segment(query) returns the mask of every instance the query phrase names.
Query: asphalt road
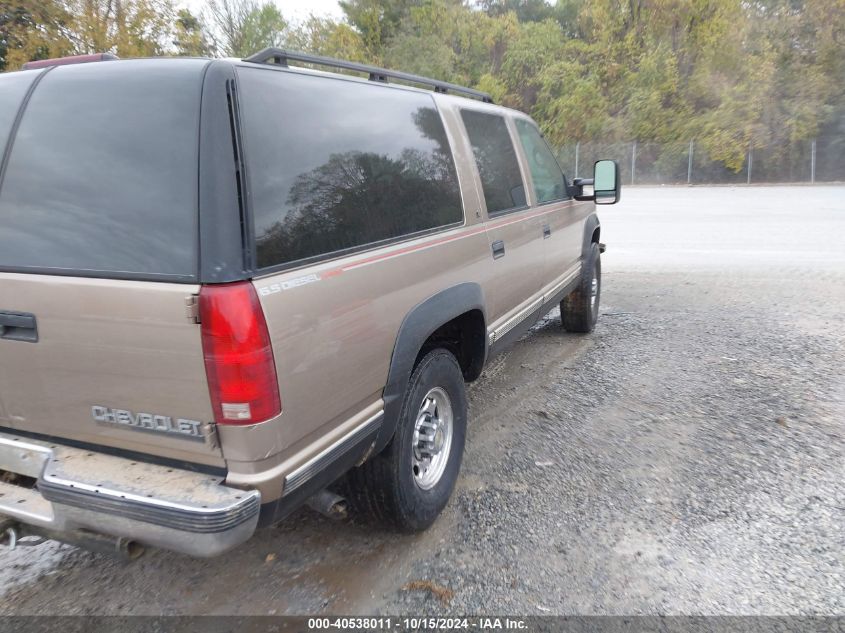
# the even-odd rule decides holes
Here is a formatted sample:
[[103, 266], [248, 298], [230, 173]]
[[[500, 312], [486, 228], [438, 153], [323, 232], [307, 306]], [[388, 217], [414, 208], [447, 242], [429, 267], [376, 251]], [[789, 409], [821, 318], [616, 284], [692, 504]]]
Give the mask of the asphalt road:
[[522, 614], [845, 614], [845, 216], [845, 187], [755, 187], [751, 188], [633, 188], [625, 191], [620, 205], [602, 210], [602, 239], [606, 244], [601, 320], [594, 335], [565, 335], [554, 312], [490, 367], [470, 390], [470, 429], [461, 480], [447, 511], [429, 532], [398, 537], [356, 520], [335, 524], [306, 510], [228, 555], [205, 562], [156, 551], [129, 565], [62, 545], [0, 552], [0, 613], [51, 614], [517, 613]]

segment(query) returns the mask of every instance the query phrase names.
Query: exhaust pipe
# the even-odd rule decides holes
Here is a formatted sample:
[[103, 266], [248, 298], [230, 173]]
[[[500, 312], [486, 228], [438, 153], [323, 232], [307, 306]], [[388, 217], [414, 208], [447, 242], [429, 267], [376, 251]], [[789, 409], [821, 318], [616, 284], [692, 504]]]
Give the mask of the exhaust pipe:
[[115, 544], [117, 555], [127, 561], [133, 561], [138, 559], [144, 554], [146, 550], [145, 546], [133, 540], [120, 537]]
[[328, 518], [335, 520], [342, 520], [347, 518], [348, 514], [348, 509], [347, 500], [343, 497], [332, 492], [327, 489], [323, 489], [308, 499], [305, 503], [308, 507]]

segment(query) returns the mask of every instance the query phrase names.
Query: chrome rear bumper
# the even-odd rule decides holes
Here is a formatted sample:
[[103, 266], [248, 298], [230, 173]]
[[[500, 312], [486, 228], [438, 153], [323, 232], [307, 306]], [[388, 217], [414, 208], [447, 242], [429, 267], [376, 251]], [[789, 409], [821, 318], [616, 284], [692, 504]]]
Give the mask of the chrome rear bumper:
[[219, 554], [247, 540], [256, 528], [260, 507], [260, 493], [223, 486], [221, 477], [151, 464], [42, 441], [22, 438], [0, 432], [0, 471], [5, 471], [35, 480], [35, 487], [0, 481], [0, 519], [7, 517], [23, 524], [57, 533], [83, 530], [133, 540], [143, 544], [203, 557]]

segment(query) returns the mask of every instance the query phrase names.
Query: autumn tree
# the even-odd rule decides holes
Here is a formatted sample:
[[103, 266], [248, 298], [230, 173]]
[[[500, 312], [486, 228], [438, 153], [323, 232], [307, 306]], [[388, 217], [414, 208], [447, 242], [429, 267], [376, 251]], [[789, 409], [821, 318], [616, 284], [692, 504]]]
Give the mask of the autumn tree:
[[202, 57], [215, 55], [215, 48], [207, 29], [200, 17], [193, 14], [187, 9], [180, 9], [174, 25], [174, 38], [173, 43], [176, 48], [176, 55], [183, 56]]
[[59, 3], [34, 0], [18, 0], [0, 3], [0, 71], [16, 69], [26, 61], [62, 56], [73, 52], [72, 46], [65, 36], [70, 20], [70, 16]]
[[111, 52], [121, 57], [145, 57], [165, 54], [170, 44], [170, 34], [175, 15], [172, 0], [62, 0], [61, 5], [65, 13], [70, 17], [65, 35], [75, 54], [87, 54], [101, 52]]
[[223, 55], [235, 57], [246, 57], [266, 47], [279, 46], [283, 43], [288, 25], [281, 12], [276, 5], [271, 2], [260, 4], [252, 0], [209, 0], [208, 11], [218, 40], [217, 47]]
[[15, 69], [27, 60], [70, 54], [108, 51], [126, 57], [162, 54], [247, 56], [263, 47], [280, 45], [324, 55], [383, 65], [489, 91], [496, 102], [526, 111], [536, 119], [553, 145], [561, 146], [581, 141], [654, 141], [676, 152], [694, 138], [698, 153], [736, 171], [743, 167], [749, 149], [779, 147], [777, 159], [786, 161], [822, 131], [836, 139], [824, 151], [845, 153], [845, 0], [534, 0], [340, 0], [344, 20], [313, 16], [292, 25], [270, 0], [211, 0], [200, 14], [174, 9], [173, 0], [6, 0], [0, 7], [0, 69]]
[[328, 18], [312, 15], [296, 28], [289, 31], [285, 43], [292, 49], [309, 52], [320, 55], [361, 62], [371, 63], [374, 61], [369, 57], [361, 34], [347, 23], [341, 22]]

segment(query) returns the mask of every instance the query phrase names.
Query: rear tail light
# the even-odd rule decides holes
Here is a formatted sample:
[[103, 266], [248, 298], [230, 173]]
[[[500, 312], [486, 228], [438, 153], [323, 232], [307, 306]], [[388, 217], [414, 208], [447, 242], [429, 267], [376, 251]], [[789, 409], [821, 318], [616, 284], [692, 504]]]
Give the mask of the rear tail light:
[[275, 365], [268, 329], [258, 297], [252, 284], [248, 282], [201, 286], [199, 297], [199, 311], [204, 359], [215, 419], [218, 424], [245, 425], [265, 421], [279, 414], [281, 409]]

